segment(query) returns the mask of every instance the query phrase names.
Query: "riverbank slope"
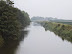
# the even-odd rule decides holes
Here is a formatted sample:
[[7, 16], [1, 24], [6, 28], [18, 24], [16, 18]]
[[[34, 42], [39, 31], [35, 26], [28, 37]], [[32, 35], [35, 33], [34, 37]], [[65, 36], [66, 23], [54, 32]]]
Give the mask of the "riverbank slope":
[[72, 42], [72, 25], [65, 24], [52, 22], [48, 22], [44, 21], [45, 22], [38, 22], [46, 29], [44, 30], [49, 30], [53, 32], [63, 39], [64, 40], [65, 39], [71, 42]]

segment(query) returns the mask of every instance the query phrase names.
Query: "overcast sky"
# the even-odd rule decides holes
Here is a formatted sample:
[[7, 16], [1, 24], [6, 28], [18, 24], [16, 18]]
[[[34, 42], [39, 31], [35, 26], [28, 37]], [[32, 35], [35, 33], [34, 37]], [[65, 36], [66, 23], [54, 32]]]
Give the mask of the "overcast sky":
[[72, 0], [14, 0], [15, 5], [14, 6], [18, 8], [27, 12], [29, 12], [27, 13], [31, 16], [30, 17], [36, 16], [49, 17], [54, 17], [62, 19], [71, 19], [72, 21]]

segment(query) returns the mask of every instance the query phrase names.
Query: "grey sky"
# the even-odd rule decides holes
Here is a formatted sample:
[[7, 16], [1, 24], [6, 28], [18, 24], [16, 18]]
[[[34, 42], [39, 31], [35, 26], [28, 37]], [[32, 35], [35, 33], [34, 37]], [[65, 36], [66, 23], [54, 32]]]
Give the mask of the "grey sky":
[[72, 0], [17, 0], [13, 1], [15, 2], [15, 7], [17, 7], [22, 10], [24, 10], [29, 13], [30, 17], [36, 16], [49, 17], [54, 17], [62, 19], [72, 19]]

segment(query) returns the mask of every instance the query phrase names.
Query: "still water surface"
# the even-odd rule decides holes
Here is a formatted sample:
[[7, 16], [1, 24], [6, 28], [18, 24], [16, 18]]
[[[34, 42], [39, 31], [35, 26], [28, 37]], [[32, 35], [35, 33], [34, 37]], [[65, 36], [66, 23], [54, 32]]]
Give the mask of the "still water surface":
[[24, 41], [21, 42], [20, 45], [17, 50], [16, 54], [72, 54], [72, 44], [69, 42], [65, 40], [64, 41], [59, 37], [52, 32], [48, 31], [44, 31], [46, 30], [41, 26], [37, 26], [33, 25], [33, 22], [29, 28], [28, 27], [29, 32], [27, 36], [24, 40]]
[[[42, 26], [36, 25], [34, 23], [31, 23], [31, 25], [27, 29], [25, 29], [25, 31], [29, 31], [29, 32], [26, 32], [26, 34], [24, 34], [25, 36], [24, 40], [17, 44], [19, 44], [13, 47], [12, 46], [9, 47], [10, 46], [7, 47], [2, 51], [5, 52], [5, 54], [72, 54], [72, 43], [69, 42], [65, 40], [63, 41], [61, 38], [56, 35], [53, 32], [50, 32], [50, 31], [45, 31], [45, 29]], [[24, 32], [25, 33], [25, 32]], [[6, 52], [5, 51], [6, 51]], [[1, 54], [1, 53], [0, 53]]]

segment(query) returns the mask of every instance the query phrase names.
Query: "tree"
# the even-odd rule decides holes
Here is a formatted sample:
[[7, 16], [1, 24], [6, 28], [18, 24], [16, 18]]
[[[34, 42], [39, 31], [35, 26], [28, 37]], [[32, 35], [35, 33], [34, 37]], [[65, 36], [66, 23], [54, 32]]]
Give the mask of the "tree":
[[14, 39], [19, 37], [19, 36], [20, 30], [19, 32], [20, 28], [20, 23], [17, 19], [17, 9], [11, 6], [7, 5], [5, 1], [1, 1], [0, 4], [0, 31], [2, 36], [5, 40], [8, 39]]
[[13, 6], [14, 3], [12, 2], [14, 1], [6, 0], [6, 2], [9, 6]]

